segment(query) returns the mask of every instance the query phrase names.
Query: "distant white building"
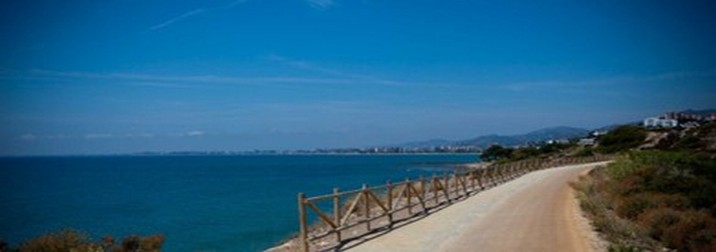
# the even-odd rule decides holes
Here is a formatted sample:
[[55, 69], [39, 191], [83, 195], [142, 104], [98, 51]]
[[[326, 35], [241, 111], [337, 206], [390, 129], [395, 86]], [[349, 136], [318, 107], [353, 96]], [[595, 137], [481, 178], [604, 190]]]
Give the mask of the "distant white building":
[[687, 129], [696, 128], [700, 126], [699, 122], [691, 121], [690, 122], [686, 122], [681, 124], [680, 126]]
[[594, 137], [603, 136], [601, 135], [605, 135], [609, 132], [607, 130], [599, 131], [595, 131], [597, 130], [590, 132], [590, 136]]
[[651, 128], [670, 128], [677, 127], [678, 125], [678, 121], [673, 119], [664, 119], [656, 117], [649, 117], [651, 118], [646, 118], [643, 123], [644, 127]]
[[550, 139], [552, 140], [548, 140], [547, 139], [546, 144], [565, 144], [569, 143], [569, 140], [567, 139]]
[[579, 140], [577, 144], [581, 146], [590, 146], [595, 145], [596, 141], [596, 139], [594, 138], [583, 138]]

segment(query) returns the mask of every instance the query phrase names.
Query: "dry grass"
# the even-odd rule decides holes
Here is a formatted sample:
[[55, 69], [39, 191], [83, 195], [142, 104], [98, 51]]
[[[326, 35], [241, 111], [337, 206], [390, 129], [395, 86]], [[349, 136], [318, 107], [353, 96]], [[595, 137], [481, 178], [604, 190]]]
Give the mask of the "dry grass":
[[580, 206], [592, 223], [594, 227], [605, 239], [611, 243], [608, 251], [656, 251], [662, 248], [658, 242], [648, 237], [647, 231], [635, 223], [623, 218], [619, 217], [615, 210], [615, 201], [605, 193], [608, 189], [604, 181], [608, 179], [605, 171], [602, 167], [594, 170], [587, 176], [581, 177], [577, 182], [570, 184], [577, 190], [577, 196], [580, 201]]
[[708, 193], [714, 185], [713, 176], [714, 170], [713, 163], [682, 153], [644, 152], [622, 157], [608, 167], [595, 170], [571, 185], [577, 190], [581, 208], [587, 213], [596, 229], [612, 244], [611, 251], [653, 251], [667, 248], [682, 251], [716, 251], [716, 220], [713, 202], [716, 195]]

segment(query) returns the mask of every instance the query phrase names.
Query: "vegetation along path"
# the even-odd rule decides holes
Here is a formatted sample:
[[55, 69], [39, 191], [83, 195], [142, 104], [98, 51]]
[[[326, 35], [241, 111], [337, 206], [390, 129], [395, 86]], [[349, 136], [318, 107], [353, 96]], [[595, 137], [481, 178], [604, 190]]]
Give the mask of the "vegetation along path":
[[604, 248], [596, 233], [592, 231], [588, 221], [581, 214], [577, 200], [568, 183], [589, 170], [607, 162], [565, 166], [533, 172], [507, 183], [474, 196], [411, 224], [353, 246], [349, 251], [505, 251], [598, 251]]

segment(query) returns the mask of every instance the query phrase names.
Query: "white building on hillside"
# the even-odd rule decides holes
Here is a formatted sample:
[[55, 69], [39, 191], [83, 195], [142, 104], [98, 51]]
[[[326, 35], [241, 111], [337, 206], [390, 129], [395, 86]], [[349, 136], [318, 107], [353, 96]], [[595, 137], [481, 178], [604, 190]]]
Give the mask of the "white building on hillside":
[[577, 143], [578, 145], [583, 146], [591, 146], [595, 145], [596, 141], [596, 139], [594, 138], [581, 138]]
[[646, 118], [643, 123], [644, 127], [651, 128], [656, 128], [654, 127], [663, 128], [670, 128], [677, 127], [678, 125], [678, 121], [673, 119], [665, 119], [654, 117], [649, 117], [651, 118]]

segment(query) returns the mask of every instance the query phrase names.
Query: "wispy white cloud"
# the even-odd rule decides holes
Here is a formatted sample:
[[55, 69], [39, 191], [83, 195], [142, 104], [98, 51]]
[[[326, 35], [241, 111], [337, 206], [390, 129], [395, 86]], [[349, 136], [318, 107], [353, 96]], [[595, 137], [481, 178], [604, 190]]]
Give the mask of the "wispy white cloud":
[[41, 135], [40, 135], [29, 133], [25, 133], [27, 134], [20, 135], [18, 138], [21, 140], [25, 141], [46, 140], [53, 140], [70, 139], [75, 138], [71, 136], [64, 134]]
[[307, 0], [308, 4], [312, 7], [314, 8], [323, 10], [328, 9], [334, 6], [337, 3], [333, 0]]
[[91, 133], [89, 134], [85, 134], [84, 137], [86, 139], [107, 139], [114, 138], [116, 137], [112, 134], [102, 133]]
[[[301, 69], [320, 73], [348, 79], [356, 81], [368, 82], [378, 84], [393, 86], [405, 86], [409, 84], [405, 82], [382, 78], [368, 75], [358, 74], [340, 71], [324, 67], [307, 61], [292, 59], [274, 54], [270, 54], [264, 58], [271, 61], [278, 62], [293, 67]], [[410, 84], [416, 84], [415, 82]]]
[[[219, 7], [209, 8], [198, 8], [193, 10], [187, 11], [179, 15], [173, 17], [149, 27], [148, 30], [151, 31], [156, 31], [165, 28], [185, 19], [201, 15], [205, 15], [213, 12], [218, 11], [230, 9], [245, 3], [249, 0], [237, 0], [224, 5]], [[311, 7], [315, 9], [321, 10], [325, 10], [329, 9], [333, 7], [337, 4], [335, 0], [303, 0]]]
[[666, 81], [687, 80], [702, 78], [710, 78], [716, 76], [716, 70], [711, 70], [707, 71], [681, 71], [660, 73], [649, 75], [623, 75], [592, 79], [567, 81], [563, 80], [555, 80], [518, 82], [496, 85], [496, 88], [514, 92], [532, 92], [539, 90], [551, 89], [556, 91], [577, 92], [591, 92], [595, 89], [605, 89], [607, 92], [609, 87], [620, 85], [633, 85], [654, 84]]
[[195, 137], [202, 136], [206, 134], [204, 131], [196, 130], [192, 131], [190, 131], [185, 134], [185, 136], [191, 137]]
[[123, 136], [125, 138], [135, 139], [133, 138], [154, 138], [155, 136], [154, 134], [146, 133], [142, 133], [136, 134], [132, 133], [128, 133]]
[[314, 77], [280, 76], [250, 77], [221, 76], [215, 75], [159, 75], [128, 73], [100, 73], [69, 71], [60, 71], [36, 69], [28, 71], [14, 71], [7, 74], [0, 72], [0, 79], [50, 80], [54, 81], [89, 80], [106, 80], [128, 85], [153, 87], [162, 88], [199, 88], [209, 84], [240, 85], [298, 84], [315, 85], [329, 85], [374, 84], [390, 86], [402, 85], [403, 83], [390, 80], [379, 79], [364, 77], [358, 77], [347, 74], [336, 73], [334, 77]]
[[204, 13], [208, 10], [204, 9], [196, 9], [184, 13], [180, 15], [167, 20], [161, 23], [149, 27], [149, 30], [153, 31], [158, 30], [164, 28], [184, 19]]
[[189, 89], [198, 87], [196, 85], [186, 84], [171, 83], [165, 82], [160, 82], [140, 81], [131, 81], [126, 84], [130, 85], [142, 87], [164, 88], [181, 89]]
[[20, 136], [20, 139], [28, 141], [31, 141], [37, 139], [37, 135], [36, 137], [34, 134], [26, 133], [28, 134], [24, 134]]
[[192, 17], [207, 14], [219, 10], [224, 10], [232, 8], [242, 4], [249, 0], [237, 0], [223, 6], [214, 8], [200, 8], [188, 11], [174, 17], [152, 26], [147, 29], [153, 31], [159, 30], [167, 27], [182, 20]]
[[52, 140], [56, 140], [69, 139], [76, 138], [70, 135], [62, 134], [56, 134], [54, 135], [50, 135], [44, 136], [44, 138]]
[[75, 135], [69, 134], [51, 134], [41, 135], [28, 133], [18, 136], [18, 139], [25, 141], [56, 140], [76, 139], [95, 140], [127, 139], [140, 139], [165, 138], [199, 137], [207, 135], [206, 131], [197, 130], [194, 130], [183, 133], [175, 134], [170, 134], [134, 133], [117, 134], [105, 133], [98, 133], [76, 134]]

